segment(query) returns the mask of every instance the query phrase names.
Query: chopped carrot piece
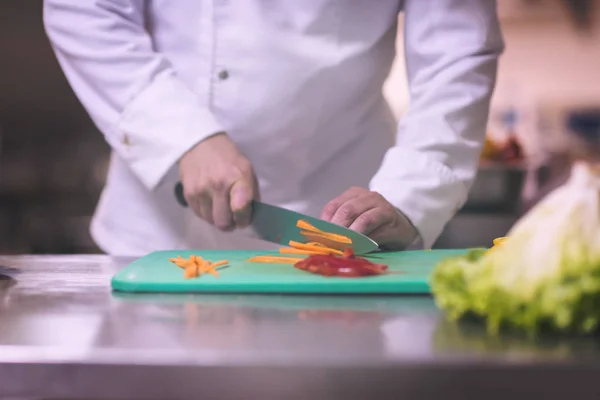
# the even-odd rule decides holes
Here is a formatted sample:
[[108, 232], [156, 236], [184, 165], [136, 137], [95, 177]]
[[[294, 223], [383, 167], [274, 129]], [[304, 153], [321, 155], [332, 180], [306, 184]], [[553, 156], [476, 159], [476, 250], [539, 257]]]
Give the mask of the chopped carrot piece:
[[206, 263], [204, 267], [204, 273], [209, 273], [217, 277], [219, 276], [218, 272], [215, 270], [213, 265], [209, 263]]
[[320, 243], [323, 247], [343, 251], [348, 248], [351, 248], [351, 243], [342, 243], [338, 241], [333, 240], [326, 236], [306, 231], [301, 231], [301, 233], [307, 240], [307, 241]]
[[[344, 255], [344, 251], [350, 248], [352, 241], [349, 237], [320, 230], [305, 220], [298, 220], [296, 226], [301, 229], [300, 233], [308, 239], [308, 243], [303, 243], [296, 241], [289, 241], [289, 248], [282, 248], [278, 251], [282, 254], [315, 255]], [[295, 264], [305, 259], [299, 258], [279, 256], [256, 256], [246, 260], [250, 262], [281, 263], [288, 264]]]
[[169, 258], [169, 260], [178, 266], [184, 269], [184, 278], [188, 279], [197, 277], [205, 273], [209, 273], [215, 276], [219, 276], [218, 272], [215, 269], [216, 267], [228, 264], [228, 260], [223, 260], [212, 263], [206, 260], [199, 256], [191, 255], [189, 259], [185, 259], [180, 256], [173, 258]]
[[222, 260], [217, 262], [211, 263], [211, 266], [216, 268], [217, 267], [229, 264], [228, 260]]
[[306, 250], [294, 248], [282, 248], [278, 251], [283, 254], [303, 254], [307, 255], [320, 254], [324, 255], [331, 254], [325, 251]]
[[326, 236], [332, 240], [344, 243], [352, 243], [351, 239], [345, 236], [333, 233], [323, 231], [315, 227], [306, 221], [304, 220], [299, 220], [296, 225], [303, 231], [307, 231], [309, 232]]
[[194, 278], [198, 276], [198, 273], [197, 268], [195, 265], [191, 265], [187, 267], [184, 272], [184, 278], [187, 279]]
[[298, 220], [296, 226], [302, 230], [310, 231], [313, 232], [322, 233], [323, 231], [315, 227], [311, 224], [304, 220]]
[[298, 262], [303, 260], [303, 258], [297, 258], [278, 256], [256, 256], [246, 260], [249, 262], [271, 263], [294, 264]]
[[323, 232], [315, 232], [303, 230], [300, 233], [309, 239], [307, 240], [316, 242], [323, 243], [322, 239], [327, 239], [336, 242], [346, 244], [352, 244], [352, 240], [348, 237], [341, 235]]
[[296, 249], [307, 250], [315, 252], [322, 254], [334, 254], [343, 255], [342, 251], [332, 248], [325, 247], [324, 245], [318, 246], [302, 243], [294, 241], [289, 241], [289, 246]]
[[197, 273], [199, 275], [201, 275], [207, 271], [209, 263], [201, 259], [200, 260], [196, 259]]
[[185, 259], [180, 256], [176, 257], [178, 258], [169, 258], [169, 260], [178, 266], [184, 269], [188, 266], [194, 263], [191, 260]]

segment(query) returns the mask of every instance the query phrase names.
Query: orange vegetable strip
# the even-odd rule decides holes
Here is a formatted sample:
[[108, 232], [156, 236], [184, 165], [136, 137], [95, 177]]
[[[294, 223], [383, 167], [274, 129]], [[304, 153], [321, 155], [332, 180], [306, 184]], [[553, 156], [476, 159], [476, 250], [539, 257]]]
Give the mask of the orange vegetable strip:
[[172, 262], [179, 267], [184, 269], [191, 264], [189, 260], [177, 260]]
[[306, 250], [293, 248], [282, 248], [278, 251], [283, 254], [304, 254], [309, 255], [318, 254], [325, 255], [330, 254], [330, 253], [323, 251]]
[[215, 270], [213, 265], [209, 262], [205, 262], [205, 263], [203, 266], [203, 272], [205, 273], [209, 273], [217, 277], [219, 276], [219, 275], [216, 270]]
[[229, 263], [228, 260], [223, 260], [219, 261], [216, 262], [212, 263], [211, 262], [211, 266], [215, 268], [220, 266], [227, 265]]
[[508, 237], [501, 237], [497, 238], [493, 240], [493, 244], [494, 246], [502, 244], [507, 238]]
[[297, 258], [278, 256], [256, 256], [246, 260], [249, 262], [275, 263], [291, 264], [295, 264], [296, 263], [303, 260], [303, 258]]
[[191, 255], [189, 259], [185, 259], [180, 256], [173, 258], [169, 258], [169, 260], [178, 266], [184, 269], [184, 278], [188, 279], [197, 277], [205, 273], [209, 273], [213, 275], [218, 277], [219, 275], [215, 269], [216, 267], [228, 264], [228, 260], [223, 260], [212, 263], [206, 260], [199, 256]]
[[176, 257], [178, 258], [169, 258], [169, 261], [173, 262], [176, 265], [184, 269], [192, 263], [190, 260], [185, 259], [180, 256]]
[[204, 272], [209, 273], [217, 277], [219, 276], [219, 273], [217, 272], [215, 268], [219, 266], [222, 266], [228, 264], [228, 260], [222, 260], [212, 263], [208, 263], [207, 262], [206, 267]]
[[334, 254], [343, 255], [343, 252], [339, 250], [322, 246], [316, 246], [298, 242], [290, 240], [289, 242], [289, 246], [296, 249], [307, 250], [317, 252], [323, 254]]
[[192, 262], [199, 263], [197, 262], [202, 262], [205, 260], [200, 256], [192, 255], [191, 257], [190, 255], [190, 259]]
[[331, 239], [339, 242], [348, 243], [352, 243], [351, 239], [345, 236], [333, 233], [323, 231], [315, 227], [306, 221], [304, 220], [299, 220], [296, 225], [302, 230], [311, 232], [327, 236]]
[[184, 274], [184, 278], [187, 279], [194, 278], [198, 276], [197, 267], [196, 265], [189, 265], [185, 270]]
[[296, 226], [301, 229], [313, 232], [322, 233], [323, 231], [315, 227], [311, 224], [304, 220], [298, 220]]
[[310, 236], [314, 239], [309, 240], [314, 241], [322, 242], [317, 239], [320, 238], [325, 238], [337, 242], [347, 244], [351, 244], [352, 240], [348, 237], [341, 235], [334, 234], [325, 232], [314, 232], [302, 230], [304, 231], [299, 232], [306, 237]]
[[342, 251], [352, 247], [350, 243], [341, 243], [337, 241], [332, 240], [326, 236], [306, 231], [301, 231], [301, 233], [308, 241], [313, 242], [319, 242], [323, 246], [327, 248], [336, 249]]
[[201, 260], [196, 259], [195, 261], [197, 266], [197, 273], [198, 275], [202, 275], [203, 273], [207, 272], [208, 267], [209, 263], [206, 261], [201, 259]]

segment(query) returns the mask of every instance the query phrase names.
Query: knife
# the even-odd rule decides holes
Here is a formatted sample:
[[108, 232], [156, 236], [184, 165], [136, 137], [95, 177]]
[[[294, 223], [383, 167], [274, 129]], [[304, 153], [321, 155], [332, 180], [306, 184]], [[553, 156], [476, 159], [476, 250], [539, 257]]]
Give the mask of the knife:
[[[366, 236], [345, 227], [283, 208], [264, 203], [257, 201], [253, 201], [252, 206], [252, 215], [250, 228], [254, 235], [263, 240], [284, 245], [288, 245], [290, 240], [303, 242], [307, 239], [300, 234], [300, 230], [296, 225], [297, 221], [301, 219], [306, 221], [317, 228], [329, 233], [339, 234], [347, 237], [352, 240], [352, 248], [355, 254], [360, 255], [372, 252], [378, 249], [378, 244], [374, 241]], [[184, 196], [182, 183], [178, 182], [175, 187], [175, 196], [179, 204], [185, 207], [189, 206]]]

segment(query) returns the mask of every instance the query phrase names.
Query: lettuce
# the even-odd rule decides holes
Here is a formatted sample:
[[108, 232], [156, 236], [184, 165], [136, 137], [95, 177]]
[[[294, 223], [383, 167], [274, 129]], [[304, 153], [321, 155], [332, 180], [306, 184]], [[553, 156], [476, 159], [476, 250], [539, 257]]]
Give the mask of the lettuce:
[[534, 335], [544, 328], [564, 332], [585, 333], [594, 331], [600, 323], [600, 172], [585, 164], [580, 163], [574, 165], [570, 178], [566, 184], [554, 190], [518, 221], [508, 234], [506, 240], [491, 251], [473, 251], [464, 256], [444, 260], [436, 266], [431, 277], [431, 289], [437, 304], [453, 321], [471, 314], [484, 319], [489, 332], [495, 334], [504, 326], [520, 329]]

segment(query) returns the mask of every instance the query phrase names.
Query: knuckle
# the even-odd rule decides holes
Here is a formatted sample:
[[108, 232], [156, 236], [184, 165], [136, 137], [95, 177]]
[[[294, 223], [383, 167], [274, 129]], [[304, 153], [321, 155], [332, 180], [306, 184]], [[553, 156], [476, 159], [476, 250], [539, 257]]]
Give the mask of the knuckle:
[[370, 191], [368, 195], [371, 198], [378, 203], [382, 203], [386, 202], [385, 198], [379, 193], [374, 191]]
[[324, 213], [329, 215], [333, 215], [338, 209], [339, 207], [339, 203], [334, 201], [327, 204], [326, 205], [324, 208]]
[[212, 176], [207, 180], [204, 191], [211, 191], [220, 192], [225, 190], [228, 185], [226, 179], [219, 175], [215, 176]]
[[340, 214], [344, 219], [348, 220], [355, 219], [358, 215], [355, 207], [351, 205], [345, 205], [339, 209]]
[[357, 224], [360, 226], [364, 228], [368, 228], [374, 226], [377, 222], [376, 218], [374, 216], [366, 214], [363, 214], [357, 218]]
[[195, 199], [199, 196], [202, 191], [200, 186], [196, 185], [195, 186], [191, 186], [187, 185], [189, 186], [185, 186], [184, 193], [184, 197], [187, 199]]

